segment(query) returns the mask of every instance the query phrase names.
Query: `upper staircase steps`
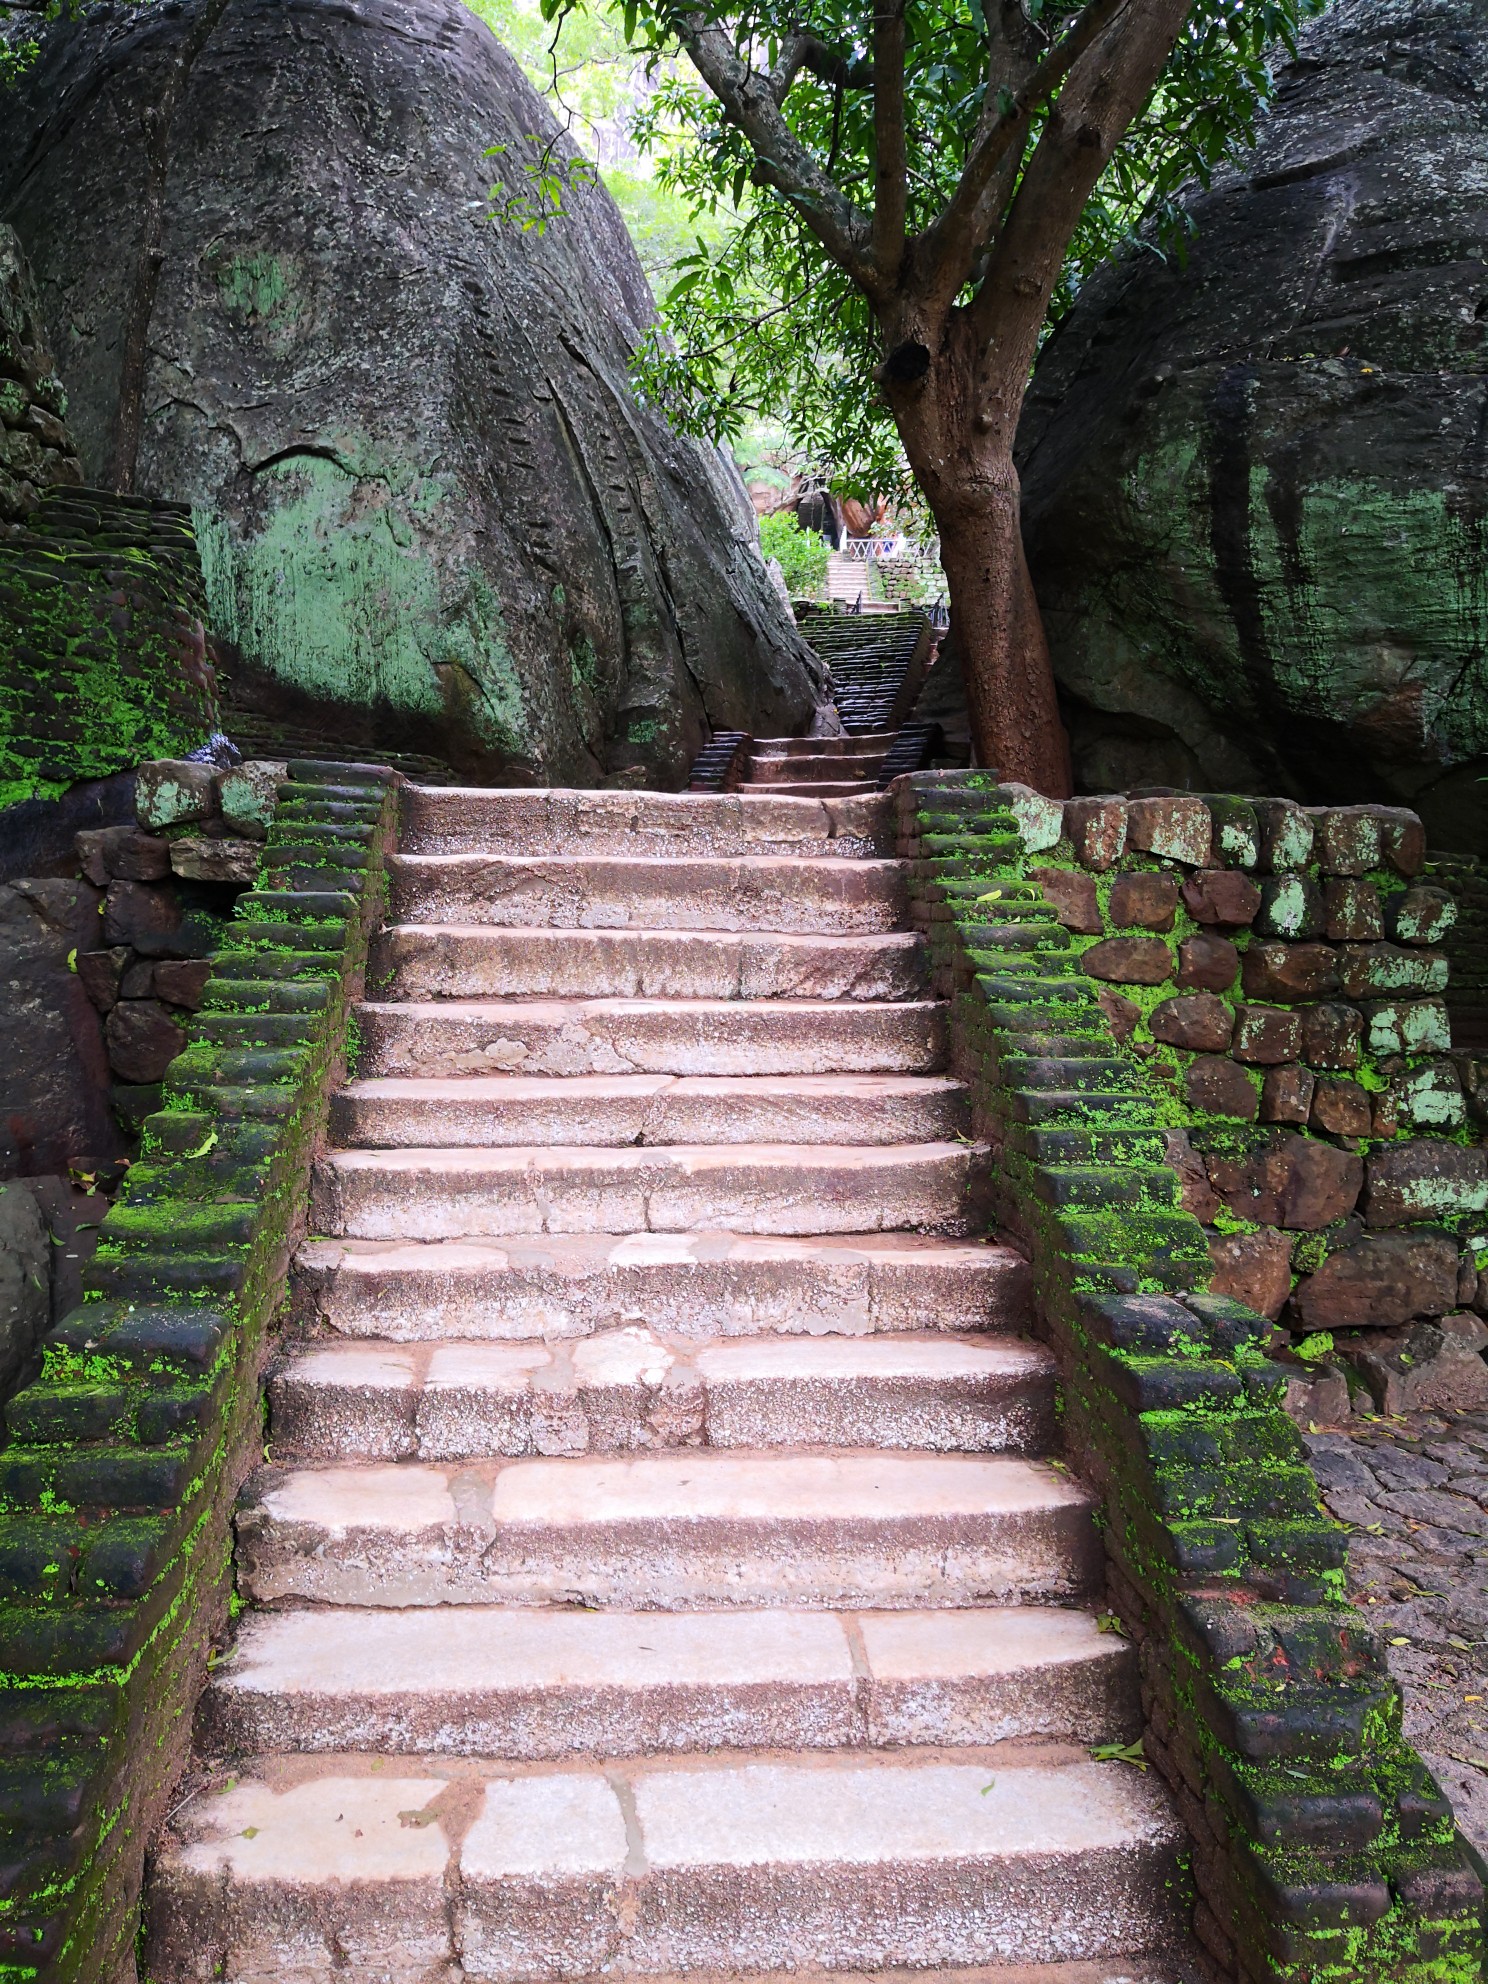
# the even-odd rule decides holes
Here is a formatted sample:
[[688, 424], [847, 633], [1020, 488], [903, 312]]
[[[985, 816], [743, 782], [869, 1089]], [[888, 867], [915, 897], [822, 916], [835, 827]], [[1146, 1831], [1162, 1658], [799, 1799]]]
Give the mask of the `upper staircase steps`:
[[285, 1335], [270, 1380], [269, 1449], [238, 1513], [239, 1640], [210, 1676], [197, 1727], [198, 1778], [174, 1813], [150, 1885], [149, 1973], [157, 1984], [429, 1984], [855, 1976], [934, 1971], [975, 1983], [1083, 1984], [1175, 1978], [1182, 1966], [1180, 1829], [1154, 1776], [1090, 1755], [1139, 1732], [1133, 1649], [1097, 1621], [1103, 1570], [1090, 1493], [1058, 1461], [1054, 1367], [1031, 1333], [1027, 1263], [986, 1234], [989, 1152], [975, 1140], [966, 1090], [946, 1069], [945, 1009], [929, 995], [887, 807], [870, 783], [886, 737], [762, 742], [760, 785], [723, 796], [411, 790], [349, 1079], [334, 1100]]

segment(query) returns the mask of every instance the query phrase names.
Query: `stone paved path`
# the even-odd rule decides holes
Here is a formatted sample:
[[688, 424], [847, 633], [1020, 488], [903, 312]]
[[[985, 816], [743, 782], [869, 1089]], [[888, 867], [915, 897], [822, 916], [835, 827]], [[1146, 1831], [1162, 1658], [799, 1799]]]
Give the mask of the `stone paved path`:
[[1352, 1593], [1388, 1647], [1389, 1665], [1406, 1698], [1405, 1728], [1452, 1801], [1461, 1827], [1478, 1852], [1488, 1859], [1488, 1413], [1422, 1412], [1391, 1420], [1354, 1417], [1343, 1429], [1328, 1428], [1303, 1435], [1329, 1506], [1337, 1517], [1355, 1527], [1349, 1548]]

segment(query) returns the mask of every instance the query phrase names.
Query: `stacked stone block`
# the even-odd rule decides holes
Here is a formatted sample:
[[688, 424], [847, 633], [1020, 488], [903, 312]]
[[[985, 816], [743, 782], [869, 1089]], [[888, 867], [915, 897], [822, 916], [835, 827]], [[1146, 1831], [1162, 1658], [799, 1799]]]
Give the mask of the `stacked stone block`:
[[1477, 1271], [1488, 1231], [1488, 1154], [1479, 1143], [1488, 1093], [1474, 1055], [1454, 1050], [1445, 996], [1457, 906], [1438, 868], [1428, 873], [1424, 830], [1414, 813], [1390, 807], [1303, 808], [1289, 801], [1165, 794], [1080, 798], [1060, 807], [1015, 793], [1030, 868], [1122, 1047], [1145, 1067], [1162, 1099], [1168, 1152], [1184, 1206], [1206, 1226], [1216, 1285], [1279, 1323], [1272, 1347], [1296, 1343], [1309, 1353], [1292, 1364], [1293, 1406], [1305, 1420], [1349, 1411], [1418, 1403], [1488, 1403], [1488, 1367], [1477, 1353], [1488, 1341]]
[[[900, 854], [914, 863], [914, 913], [930, 944], [938, 989], [951, 996], [957, 1070], [972, 1088], [976, 1130], [998, 1149], [999, 1215], [1031, 1254], [1042, 1329], [1060, 1364], [1071, 1461], [1102, 1496], [1112, 1611], [1140, 1646], [1148, 1754], [1174, 1789], [1193, 1835], [1198, 1937], [1215, 1974], [1242, 1980], [1463, 1980], [1476, 1976], [1483, 1959], [1482, 1894], [1439, 1788], [1401, 1736], [1401, 1705], [1378, 1642], [1344, 1598], [1345, 1533], [1323, 1510], [1294, 1425], [1281, 1409], [1286, 1379], [1265, 1354], [1270, 1325], [1257, 1310], [1213, 1290], [1206, 1233], [1183, 1204], [1166, 1148], [1188, 1063], [1164, 1070], [1121, 1039], [1112, 983], [1175, 997], [1169, 978], [1096, 979], [1085, 966], [1089, 949], [1111, 940], [1109, 889], [1084, 883], [1143, 876], [1128, 892], [1151, 913], [1177, 893], [1157, 883], [1227, 870], [1213, 855], [1242, 849], [1246, 814], [1200, 820], [1192, 808], [1137, 813], [1137, 848], [1124, 802], [1074, 803], [1080, 858], [1058, 859], [1064, 812], [981, 774], [922, 774], [899, 783]], [[1199, 936], [1248, 948], [1198, 922], [1185, 935], [1175, 901], [1171, 932], [1143, 924], [1135, 941], [1170, 946]], [[1069, 904], [1079, 898], [1087, 928], [1079, 931]], [[1039, 883], [1036, 865], [1067, 878]]]
[[324, 1128], [327, 1091], [342, 1076], [349, 1005], [360, 994], [368, 933], [382, 913], [381, 851], [394, 830], [392, 779], [383, 768], [291, 763], [272, 819], [259, 887], [242, 895], [184, 1051], [170, 1064], [162, 1108], [145, 1122], [142, 1154], [106, 1221], [80, 1305], [44, 1338], [40, 1373], [9, 1400], [0, 1477], [0, 1781], [0, 1979], [92, 1984], [131, 1973], [142, 1860], [185, 1756], [191, 1711], [231, 1588], [231, 1513], [239, 1484], [262, 1451], [262, 1371], [292, 1249], [303, 1227], [311, 1157]]
[[186, 507], [99, 492], [65, 489], [46, 493], [25, 523], [0, 536], [0, 807], [33, 797], [53, 797], [77, 781], [99, 778], [156, 757], [175, 756], [200, 746], [217, 726], [218, 706], [213, 651], [205, 630], [202, 581]]
[[87, 882], [102, 891], [100, 945], [77, 951], [74, 968], [89, 998], [103, 1018], [106, 1048], [114, 1081], [111, 1098], [120, 1121], [133, 1128], [160, 1104], [160, 1085], [169, 1064], [185, 1045], [190, 1015], [201, 1007], [211, 970], [210, 955], [220, 942], [236, 896], [256, 879], [278, 786], [289, 776], [285, 763], [250, 762], [228, 770], [190, 761], [159, 761], [140, 767], [135, 779], [136, 824], [86, 830], [76, 836], [80, 871]]

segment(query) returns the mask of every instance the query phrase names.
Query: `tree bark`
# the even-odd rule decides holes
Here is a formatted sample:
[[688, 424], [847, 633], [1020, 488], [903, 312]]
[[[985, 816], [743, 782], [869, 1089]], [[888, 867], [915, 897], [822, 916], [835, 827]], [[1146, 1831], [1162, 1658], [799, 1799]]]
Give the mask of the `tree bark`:
[[[1069, 749], [1058, 708], [1052, 663], [1022, 544], [1020, 486], [1012, 451], [1027, 369], [1011, 380], [978, 349], [967, 311], [952, 312], [937, 351], [901, 338], [883, 369], [883, 384], [909, 461], [940, 532], [941, 559], [949, 587], [953, 637], [965, 677], [973, 739], [980, 762], [1051, 797], [1068, 797], [1072, 789]], [[918, 377], [901, 376], [920, 363]]]

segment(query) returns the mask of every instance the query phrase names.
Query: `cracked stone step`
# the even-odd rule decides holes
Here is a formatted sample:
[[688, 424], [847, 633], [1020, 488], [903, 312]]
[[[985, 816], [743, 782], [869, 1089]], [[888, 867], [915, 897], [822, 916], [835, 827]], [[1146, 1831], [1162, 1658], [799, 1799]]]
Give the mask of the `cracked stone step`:
[[426, 923], [394, 926], [375, 943], [371, 985], [408, 999], [509, 997], [767, 1000], [798, 999], [870, 1001], [915, 999], [926, 990], [927, 964], [923, 940], [913, 932], [841, 936], [739, 931], [589, 930]]
[[530, 1454], [562, 1455], [663, 1448], [870, 1447], [949, 1452], [1046, 1452], [1054, 1435], [1054, 1365], [1046, 1347], [1013, 1337], [904, 1336], [669, 1340], [644, 1326], [632, 1325], [565, 1344], [452, 1342], [408, 1345], [339, 1341], [293, 1351], [271, 1383], [271, 1436], [275, 1459], [435, 1460]]
[[742, 791], [714, 795], [563, 790], [411, 787], [405, 790], [400, 845], [405, 854], [500, 852], [527, 855], [564, 854], [579, 848], [590, 855], [707, 855], [726, 858], [756, 855], [847, 856], [894, 852], [895, 826], [891, 801], [874, 790], [826, 804], [767, 792]]
[[1005, 1764], [995, 1752], [953, 1751], [934, 1757], [860, 1753], [493, 1770], [449, 1765], [372, 1772], [371, 1760], [267, 1758], [225, 1790], [193, 1798], [178, 1813], [159, 1854], [150, 1907], [150, 1972], [159, 1984], [198, 1984], [226, 1976], [236, 1984], [338, 1984], [350, 1974], [388, 1984], [421, 1984], [445, 1974], [512, 1984], [613, 1974], [652, 1977], [886, 1967], [1125, 1960], [1169, 1951], [1178, 1942], [1183, 1836], [1155, 1774], [1090, 1761]]
[[1027, 1262], [1007, 1245], [906, 1234], [773, 1237], [720, 1233], [519, 1235], [502, 1240], [391, 1241], [315, 1240], [302, 1245], [295, 1266], [295, 1301], [303, 1317], [347, 1335], [413, 1341], [447, 1338], [516, 1340], [573, 1338], [646, 1319], [658, 1330], [686, 1338], [782, 1333], [867, 1335], [878, 1331], [1017, 1329], [1025, 1326], [1032, 1294]]
[[1093, 1744], [1131, 1740], [1139, 1728], [1133, 1648], [1080, 1611], [1048, 1607], [848, 1614], [783, 1610], [682, 1614], [469, 1607], [370, 1614], [356, 1607], [251, 1614], [242, 1621], [235, 1652], [211, 1676], [200, 1710], [201, 1739], [208, 1754], [356, 1751], [537, 1760], [725, 1749], [806, 1749], [901, 1745], [987, 1745], [1021, 1738]]
[[812, 1073], [931, 1073], [943, 1065], [946, 1052], [945, 1008], [930, 1000], [875, 1003], [825, 1000], [661, 999], [512, 1000], [364, 1004], [357, 1010], [361, 1044], [357, 1070], [365, 1077], [448, 1076], [502, 1072], [542, 1075], [661, 1073], [693, 1075], [770, 1075]]
[[948, 1077], [849, 1074], [774, 1076], [587, 1075], [559, 1077], [493, 1074], [440, 1079], [375, 1078], [355, 1081], [333, 1096], [330, 1119], [332, 1141], [348, 1147], [607, 1146], [821, 1144], [870, 1146], [935, 1142], [970, 1133], [970, 1105], [964, 1085]]
[[1076, 1601], [1092, 1593], [1101, 1562], [1089, 1493], [1060, 1470], [1023, 1458], [854, 1451], [827, 1454], [692, 1450], [610, 1458], [555, 1458], [266, 1468], [250, 1485], [237, 1517], [240, 1588], [261, 1605], [287, 1600], [372, 1607], [496, 1602], [685, 1609], [696, 1606], [948, 1607]]
[[870, 934], [901, 929], [907, 914], [906, 867], [896, 859], [844, 858], [552, 855], [536, 856], [473, 853], [454, 855], [395, 855], [387, 859], [391, 910], [398, 921], [582, 928]]
[[534, 1147], [333, 1151], [314, 1167], [311, 1224], [318, 1234], [358, 1238], [429, 1239], [572, 1232], [612, 1233], [730, 1231], [782, 1235], [925, 1229], [961, 1235], [983, 1227], [988, 1154], [982, 1145], [932, 1142], [914, 1145], [697, 1145], [650, 1148]]

